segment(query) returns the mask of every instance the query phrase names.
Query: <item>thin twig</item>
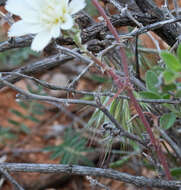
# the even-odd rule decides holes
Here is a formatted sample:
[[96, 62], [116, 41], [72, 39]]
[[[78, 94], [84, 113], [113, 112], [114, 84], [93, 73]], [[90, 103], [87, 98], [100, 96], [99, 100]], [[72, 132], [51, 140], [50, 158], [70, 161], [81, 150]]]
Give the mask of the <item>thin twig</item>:
[[[51, 84], [45, 81], [37, 79], [37, 78], [30, 76], [15, 72], [0, 72], [0, 74], [5, 74], [19, 76], [23, 78], [29, 79], [32, 80], [38, 84], [39, 84], [46, 88], [53, 90], [59, 90], [69, 92], [76, 94], [86, 95], [95, 97], [98, 96], [106, 96], [113, 97], [117, 94], [110, 92], [93, 92], [81, 90], [76, 90], [72, 88], [58, 86], [53, 84]], [[169, 99], [146, 99], [142, 98], [140, 99], [135, 99], [139, 102], [149, 103], [156, 104], [165, 104], [163, 103], [172, 104], [179, 104], [181, 103], [181, 99], [177, 99], [173, 100]], [[130, 98], [128, 96], [124, 95], [120, 95], [116, 97], [120, 99], [125, 99], [130, 100]]]
[[89, 65], [84, 68], [78, 76], [76, 76], [76, 77], [68, 86], [69, 89], [73, 88], [75, 85], [80, 79], [84, 74], [85, 76], [86, 71], [87, 73], [89, 69], [92, 65], [93, 67], [94, 62], [92, 61], [93, 62], [89, 63]]
[[162, 139], [165, 139], [167, 143], [171, 146], [174, 151], [179, 159], [181, 160], [181, 148], [169, 137], [165, 131], [159, 128], [158, 128], [162, 137], [164, 138]]
[[42, 101], [49, 103], [53, 103], [68, 104], [79, 104], [92, 106], [92, 107], [100, 109], [112, 122], [116, 127], [117, 128], [121, 131], [121, 135], [131, 139], [137, 142], [146, 147], [147, 145], [137, 136], [133, 134], [126, 132], [123, 127], [119, 124], [109, 112], [106, 108], [99, 105], [94, 101], [81, 100], [75, 99], [68, 99], [58, 98], [50, 96], [45, 96], [33, 94], [25, 91], [12, 84], [1, 78], [0, 77], [0, 81], [5, 85], [20, 93], [17, 98], [20, 98], [26, 100], [32, 99]]
[[6, 170], [7, 169], [5, 169], [2, 167], [0, 167], [0, 172], [6, 179], [10, 181], [10, 183], [14, 186], [16, 190], [24, 190], [16, 181], [14, 178], [12, 178]]
[[96, 186], [102, 189], [109, 190], [111, 189], [106, 186], [102, 184], [95, 179], [91, 178], [93, 177], [87, 176], [86, 177], [89, 182], [90, 182], [91, 186], [96, 187]]
[[178, 1], [177, 0], [173, 0], [174, 8], [175, 12], [177, 17], [179, 17], [179, 8]]

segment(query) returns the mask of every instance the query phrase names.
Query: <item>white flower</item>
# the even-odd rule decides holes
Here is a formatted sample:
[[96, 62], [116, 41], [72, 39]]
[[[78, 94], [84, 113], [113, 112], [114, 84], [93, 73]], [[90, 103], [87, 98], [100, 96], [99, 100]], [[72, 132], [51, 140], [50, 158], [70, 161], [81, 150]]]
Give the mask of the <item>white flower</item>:
[[21, 19], [13, 24], [10, 28], [8, 35], [10, 37], [16, 37], [25, 35], [30, 34], [36, 34], [31, 45], [31, 48], [36, 51], [40, 51], [44, 49], [48, 44], [52, 38], [58, 38], [61, 34], [61, 30], [68, 30], [72, 28], [74, 24], [74, 19], [73, 21], [72, 15], [78, 12], [86, 6], [85, 0], [72, 0], [69, 4], [69, 0], [7, 0], [5, 8], [13, 14], [18, 15]]

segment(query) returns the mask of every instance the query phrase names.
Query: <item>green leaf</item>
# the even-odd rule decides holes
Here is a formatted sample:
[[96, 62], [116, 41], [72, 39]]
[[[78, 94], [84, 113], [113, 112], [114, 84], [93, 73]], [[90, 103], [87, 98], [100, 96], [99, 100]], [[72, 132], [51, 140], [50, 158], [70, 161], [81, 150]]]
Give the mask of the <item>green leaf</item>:
[[176, 73], [172, 72], [172, 71], [167, 69], [167, 71], [166, 69], [163, 73], [163, 77], [165, 81], [166, 84], [170, 84], [174, 82], [176, 78]]
[[122, 105], [122, 100], [119, 100], [118, 104], [117, 104], [114, 116], [117, 121], [120, 122], [121, 121], [121, 117]]
[[181, 72], [181, 64], [180, 64], [178, 59], [173, 55], [171, 53], [164, 51], [162, 53], [161, 51], [161, 56], [167, 66], [167, 68], [168, 68], [173, 71], [177, 72]]
[[87, 6], [86, 6], [85, 10], [89, 15], [94, 16], [98, 16], [99, 14], [96, 8], [92, 3], [90, 0], [86, 0], [86, 2]]
[[38, 56], [38, 54], [36, 54], [29, 48], [23, 48], [19, 49], [14, 49], [10, 50], [0, 53], [0, 60], [2, 64], [6, 64], [7, 65], [11, 68], [11, 66], [15, 66], [16, 64], [16, 66], [21, 64], [31, 56], [33, 55], [33, 57], [36, 56]]
[[81, 100], [90, 100], [88, 101], [94, 100], [94, 97], [90, 95], [86, 95], [82, 97]]
[[181, 62], [181, 44], [180, 44], [177, 49], [177, 56], [179, 60], [180, 64]]
[[20, 128], [22, 132], [26, 133], [24, 134], [29, 134], [30, 133], [30, 129], [24, 124], [21, 124]]
[[171, 83], [173, 84], [164, 85], [162, 88], [163, 92], [166, 93], [170, 91], [175, 91], [177, 87], [176, 84], [175, 84]]
[[26, 103], [21, 101], [21, 102], [18, 103], [22, 108], [27, 109], [28, 109], [29, 105]]
[[20, 112], [18, 110], [12, 109], [11, 112], [17, 116], [24, 119], [27, 117], [25, 116]]
[[139, 93], [142, 98], [149, 99], [158, 99], [162, 98], [158, 95], [152, 92], [148, 92], [144, 91], [145, 92], [141, 92]]
[[45, 147], [41, 149], [46, 152], [53, 151], [57, 151], [59, 147], [57, 146], [47, 146], [49, 147]]
[[[61, 162], [59, 163], [64, 164], [68, 164], [72, 163], [71, 160], [72, 160], [71, 157], [72, 156], [69, 152], [65, 152], [62, 157], [61, 160]], [[75, 159], [77, 159], [76, 156]]]
[[177, 90], [176, 92], [176, 96], [177, 98], [181, 98], [181, 90]]
[[156, 75], [160, 75], [165, 69], [162, 67], [158, 65], [151, 67], [151, 69]]
[[170, 99], [170, 94], [162, 94], [162, 99]]
[[1, 126], [0, 131], [0, 143], [4, 144], [5, 142], [6, 144], [5, 140], [8, 139], [13, 139], [17, 136], [16, 135], [12, 133], [10, 128], [2, 128]]
[[117, 102], [118, 102], [116, 98], [112, 101], [112, 102], [109, 109], [110, 111], [110, 113], [113, 117], [117, 106]]
[[32, 115], [28, 115], [30, 116], [27, 116], [27, 120], [28, 119], [36, 123], [39, 123], [41, 121], [39, 120], [33, 116]]
[[105, 83], [113, 81], [109, 79], [109, 78], [101, 76], [94, 74], [92, 74], [91, 77], [92, 80], [99, 83]]
[[56, 151], [51, 154], [50, 159], [54, 160], [55, 159], [58, 157], [60, 157], [63, 153], [63, 151], [60, 147], [60, 149]]
[[14, 120], [10, 119], [8, 119], [8, 122], [13, 125], [15, 126], [19, 126], [22, 125], [18, 122]]
[[117, 168], [122, 166], [128, 162], [130, 158], [130, 156], [126, 156], [122, 158], [122, 159], [117, 161], [110, 164], [109, 167], [113, 168]]
[[86, 139], [80, 135], [82, 134], [76, 132], [76, 131], [71, 128], [68, 128], [65, 133], [64, 138], [64, 142], [57, 146], [50, 147], [44, 148], [44, 151], [52, 152], [51, 157], [51, 159], [54, 159], [58, 157], [61, 157], [61, 163], [64, 164], [77, 164], [79, 160], [84, 160], [82, 159], [83, 157], [85, 158], [84, 154], [90, 150], [92, 151], [92, 149], [88, 148], [87, 145], [87, 139]]
[[152, 71], [148, 71], [146, 74], [146, 85], [148, 90], [152, 92], [157, 93], [159, 89], [158, 88], [159, 81], [156, 74]]
[[171, 171], [172, 176], [177, 177], [181, 176], [181, 167], [177, 168], [172, 168]]
[[160, 120], [160, 124], [163, 129], [167, 130], [171, 127], [172, 127], [176, 119], [176, 115], [173, 113], [167, 113], [169, 114], [165, 114], [161, 116]]
[[36, 103], [32, 105], [32, 113], [38, 115], [43, 115], [44, 114], [45, 106], [39, 103]]

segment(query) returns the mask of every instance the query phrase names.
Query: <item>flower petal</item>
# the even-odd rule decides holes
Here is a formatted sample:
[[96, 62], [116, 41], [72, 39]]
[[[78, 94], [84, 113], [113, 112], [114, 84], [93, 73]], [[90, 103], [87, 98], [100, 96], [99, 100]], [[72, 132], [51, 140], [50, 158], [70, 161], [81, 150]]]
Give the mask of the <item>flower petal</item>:
[[24, 11], [29, 9], [29, 6], [26, 1], [18, 0], [16, 0], [16, 2], [13, 0], [7, 0], [5, 7], [6, 9], [7, 10], [12, 13], [16, 15], [19, 15], [20, 16]]
[[74, 14], [78, 12], [84, 8], [85, 8], [86, 4], [85, 0], [72, 0], [69, 5], [69, 10], [70, 14]]
[[56, 38], [60, 36], [61, 32], [60, 29], [60, 25], [56, 24], [58, 25], [54, 25], [51, 30], [51, 33], [52, 37]]
[[61, 0], [61, 4], [60, 4], [62, 7], [67, 8], [68, 6], [69, 0]]
[[12, 37], [16, 37], [25, 35], [30, 34], [35, 34], [41, 32], [43, 29], [40, 25], [36, 24], [28, 23], [22, 20], [15, 22], [10, 28], [8, 34], [8, 36]]
[[39, 10], [44, 3], [44, 0], [23, 0], [27, 2], [28, 5], [29, 3], [29, 6], [32, 6], [30, 7], [36, 10]]
[[34, 15], [38, 15], [37, 14], [25, 0], [8, 0], [5, 7], [7, 11], [8, 11], [12, 13], [21, 17], [21, 18], [28, 19], [32, 20], [34, 17]]
[[74, 20], [73, 19], [69, 14], [65, 14], [63, 17], [64, 21], [65, 22], [61, 23], [61, 27], [60, 25], [61, 29], [66, 30], [71, 29], [74, 24]]
[[50, 42], [52, 37], [50, 31], [46, 30], [47, 31], [43, 31], [37, 34], [33, 40], [32, 44], [31, 45], [31, 49], [38, 52], [38, 51], [42, 51], [49, 43]]

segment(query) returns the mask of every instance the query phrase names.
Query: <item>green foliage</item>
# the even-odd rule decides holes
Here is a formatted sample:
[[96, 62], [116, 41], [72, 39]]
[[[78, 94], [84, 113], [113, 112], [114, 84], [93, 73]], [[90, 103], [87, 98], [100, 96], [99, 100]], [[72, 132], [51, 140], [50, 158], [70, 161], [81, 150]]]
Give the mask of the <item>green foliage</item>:
[[[121, 99], [115, 98], [108, 106], [107, 104], [110, 99], [110, 97], [103, 96], [102, 98], [101, 96], [101, 103], [105, 106], [106, 106], [110, 113], [121, 125], [126, 131], [133, 133], [133, 132], [136, 133], [141, 136], [142, 130], [143, 129], [138, 123], [134, 122], [134, 118], [132, 118], [131, 114], [129, 101], [125, 99]], [[97, 129], [105, 123], [110, 122], [109, 118], [101, 111], [98, 109], [96, 109], [92, 115], [88, 123], [88, 127], [93, 127]], [[103, 137], [103, 141], [105, 142], [105, 147], [110, 147], [110, 145], [112, 142], [114, 137], [109, 134], [109, 132], [107, 133], [105, 133]], [[138, 148], [138, 146], [130, 140], [126, 138], [122, 137], [122, 142], [126, 144], [128, 144], [135, 150], [139, 149]], [[149, 108], [148, 104], [145, 103], [141, 103], [141, 106], [144, 110], [149, 111], [150, 108]], [[136, 98], [140, 98], [139, 94], [135, 92], [134, 93], [136, 97]], [[114, 124], [112, 127], [114, 128]], [[107, 146], [106, 144], [107, 142]]]
[[94, 16], [98, 16], [99, 14], [97, 10], [90, 0], [86, 0], [86, 2], [87, 6], [86, 6], [85, 10], [89, 15]]
[[157, 98], [164, 99], [169, 99], [170, 97], [170, 92], [171, 92], [178, 95], [180, 90], [181, 83], [176, 80], [180, 77], [181, 67], [181, 45], [180, 45], [177, 50], [177, 56], [165, 51], [161, 52], [161, 56], [166, 66], [167, 67], [163, 68], [159, 66], [154, 67], [150, 70], [146, 72], [146, 83], [147, 91], [145, 92], [141, 92], [140, 94], [143, 98], [154, 99], [159, 99]]
[[93, 150], [86, 146], [87, 144], [87, 139], [81, 136], [82, 135], [71, 128], [68, 128], [65, 133], [64, 138], [64, 142], [61, 144], [57, 146], [53, 146], [44, 148], [44, 150], [52, 153], [51, 155], [51, 159], [55, 159], [56, 158], [61, 157], [61, 159], [60, 163], [63, 164], [78, 164], [81, 160], [83, 164], [85, 164], [91, 166], [94, 164], [86, 158], [85, 153], [85, 152], [89, 152]]
[[5, 143], [5, 140], [10, 139], [12, 139], [16, 137], [10, 129], [11, 128], [6, 128], [0, 127], [0, 143]]
[[163, 76], [166, 84], [170, 84], [174, 82], [177, 76], [175, 74], [172, 70], [167, 69], [163, 72]]
[[[142, 98], [149, 99], [159, 99], [163, 98], [164, 94], [161, 91], [161, 82], [160, 75], [161, 71], [158, 73], [156, 73], [153, 68], [153, 70], [150, 70], [146, 72], [146, 74], [145, 78], [147, 91], [145, 91], [139, 92], [139, 94]], [[158, 70], [156, 71], [158, 72]]]
[[157, 93], [159, 90], [158, 85], [159, 87], [159, 81], [155, 72], [151, 71], [148, 71], [146, 74], [146, 82], [147, 88], [149, 91]]
[[[157, 69], [157, 73], [154, 76], [155, 80], [154, 78], [155, 83], [157, 79], [159, 82], [159, 93], [157, 92], [156, 91], [154, 83], [152, 89], [150, 88], [148, 88], [148, 90], [155, 93], [155, 92], [159, 95], [163, 95], [163, 93], [169, 93], [167, 92], [172, 91], [175, 93], [175, 92], [180, 89], [181, 83], [176, 80], [180, 77], [181, 67], [181, 46], [180, 44], [177, 50], [177, 56], [174, 55], [169, 52], [163, 51], [161, 54], [161, 58], [162, 58], [164, 62], [166, 67], [165, 68], [161, 68], [160, 66], [155, 67], [157, 68], [152, 68], [151, 71], [147, 71], [148, 76], [150, 72], [154, 72], [155, 73]], [[147, 79], [146, 82], [147, 86], [149, 85], [151, 78], [150, 76], [148, 81]], [[152, 76], [153, 78], [153, 73]]]
[[[107, 116], [106, 118], [105, 114], [98, 109], [96, 109], [93, 114], [89, 120], [88, 125], [88, 127], [92, 127], [94, 124], [94, 128], [98, 129], [97, 128], [105, 121], [108, 121]], [[108, 101], [110, 97], [103, 96], [102, 98], [101, 96], [101, 103], [105, 105]]]
[[160, 99], [161, 97], [157, 94], [153, 92], [144, 91], [139, 93], [142, 98], [149, 99]]
[[179, 180], [181, 176], [181, 167], [176, 167], [178, 168], [172, 168], [171, 170], [171, 174], [173, 177], [177, 177]]
[[[24, 102], [22, 101], [18, 102], [18, 103], [21, 108], [25, 110], [21, 112], [15, 109], [11, 109], [10, 111], [15, 115], [17, 116], [15, 117], [21, 118], [21, 122], [12, 119], [8, 119], [9, 124], [10, 124], [17, 128], [18, 126], [18, 130], [23, 133], [28, 134], [30, 133], [30, 129], [29, 128], [25, 123], [27, 123], [27, 121], [31, 121], [38, 124], [41, 121], [38, 118], [38, 116], [42, 115], [44, 112], [45, 107], [41, 104], [34, 101]], [[23, 113], [24, 112], [26, 113]]]
[[180, 64], [181, 62], [181, 45], [179, 45], [177, 49], [177, 56]]
[[112, 168], [116, 168], [121, 167], [129, 161], [131, 156], [123, 156], [125, 157], [121, 157], [123, 158], [119, 160], [110, 164], [109, 166]]
[[165, 82], [165, 84], [171, 84], [176, 83], [176, 80], [179, 76], [180, 78], [181, 66], [181, 46], [180, 44], [177, 50], [177, 55], [174, 55], [169, 52], [163, 51], [161, 54], [161, 56], [166, 65], [166, 68], [163, 73], [163, 77]]
[[[22, 133], [29, 134], [30, 132], [30, 130], [28, 126], [26, 125], [27, 121], [30, 121], [36, 123], [34, 124], [38, 124], [41, 121], [37, 118], [40, 116], [44, 114], [45, 107], [44, 105], [39, 103], [35, 101], [18, 101], [20, 108], [25, 111], [22, 111], [22, 112], [16, 109], [11, 109], [10, 112], [15, 115], [16, 115], [16, 117], [21, 119], [21, 121], [20, 122], [16, 120], [12, 119], [8, 119], [9, 124], [13, 125], [17, 129], [18, 127], [19, 132], [24, 132]], [[41, 87], [37, 87], [37, 88], [33, 90], [31, 87], [31, 86], [28, 85], [28, 90], [36, 94], [44, 94]]]
[[162, 115], [160, 119], [160, 125], [163, 129], [167, 130], [171, 127], [172, 127], [176, 119], [176, 115], [173, 113], [168, 113], [163, 115]]
[[0, 53], [0, 62], [5, 65], [12, 66], [16, 66], [21, 65], [24, 61], [29, 59], [30, 56], [36, 57], [40, 55], [34, 52], [29, 48], [23, 48], [21, 49], [14, 49], [10, 50]]
[[181, 72], [181, 63], [180, 63], [178, 58], [172, 54], [168, 52], [164, 51], [161, 53], [161, 56], [165, 63], [168, 69], [173, 71], [176, 72]]
[[[165, 68], [158, 66], [154, 67], [146, 73], [146, 83], [147, 91], [142, 92], [138, 93], [140, 94], [142, 98], [153, 99], [161, 99], [180, 98], [181, 96], [181, 83], [177, 80], [180, 76], [181, 72], [181, 46], [180, 44], [177, 50], [177, 55], [175, 55], [169, 52], [164, 51], [160, 54], [165, 64]], [[171, 111], [170, 113], [163, 114], [160, 119], [160, 124], [163, 129], [167, 130], [173, 126], [175, 122], [177, 117], [181, 117], [179, 105], [172, 105], [164, 104], [163, 106], [167, 108], [167, 109]]]
[[109, 79], [109, 78], [101, 76], [94, 74], [92, 74], [91, 77], [92, 80], [99, 83], [104, 83], [109, 82], [109, 83], [113, 81]]
[[[22, 121], [21, 122], [11, 119], [8, 120], [10, 125], [14, 126], [20, 132], [24, 132], [22, 133], [28, 134], [30, 133], [30, 129], [29, 128], [25, 123], [29, 120], [30, 120], [36, 123], [39, 123], [39, 120], [37, 118], [38, 115], [42, 115], [44, 112], [44, 106], [41, 104], [34, 102], [30, 101], [28, 102], [20, 101], [19, 103], [20, 107], [24, 109], [25, 110], [27, 114], [26, 115], [23, 113], [15, 109], [11, 109], [10, 111], [15, 115], [20, 118], [21, 118]], [[3, 52], [0, 53], [0, 62], [3, 64], [1, 65], [3, 68], [3, 65], [7, 67], [14, 67], [22, 64], [31, 57], [35, 57], [39, 56], [39, 54], [34, 52], [29, 48], [23, 48], [19, 49], [14, 49]], [[3, 140], [11, 138], [15, 137], [14, 132], [12, 132], [9, 128], [5, 127], [0, 129], [0, 141], [5, 141]], [[34, 93], [39, 93], [35, 90], [36, 92]], [[27, 112], [28, 110], [28, 114]]]

